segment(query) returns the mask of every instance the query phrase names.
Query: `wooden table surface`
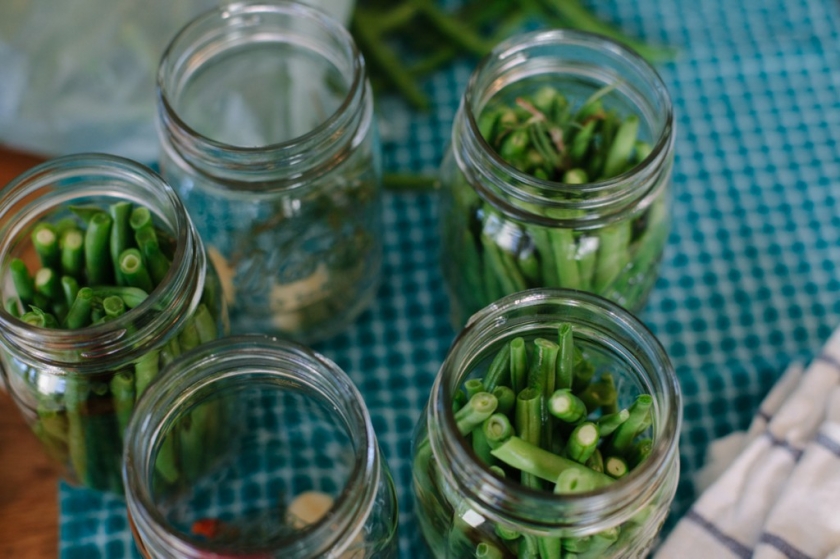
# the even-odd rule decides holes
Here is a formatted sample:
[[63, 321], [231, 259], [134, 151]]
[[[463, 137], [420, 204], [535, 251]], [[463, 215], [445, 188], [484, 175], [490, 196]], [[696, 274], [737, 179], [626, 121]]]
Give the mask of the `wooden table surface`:
[[[51, 559], [57, 557], [58, 539], [57, 472], [41, 449], [37, 440], [24, 423], [9, 395], [0, 390], [0, 559]], [[41, 159], [0, 146], [0, 186], [5, 186], [12, 178], [38, 163]]]

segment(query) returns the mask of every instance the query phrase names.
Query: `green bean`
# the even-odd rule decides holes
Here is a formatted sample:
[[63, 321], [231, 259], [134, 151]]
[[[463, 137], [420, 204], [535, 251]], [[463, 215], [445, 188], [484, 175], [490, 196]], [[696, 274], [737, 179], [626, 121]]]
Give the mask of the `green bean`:
[[150, 276], [154, 285], [158, 285], [162, 282], [169, 270], [171, 263], [161, 251], [158, 242], [157, 237], [153, 230], [147, 229], [142, 229], [136, 233], [137, 244], [147, 264]]
[[[542, 402], [541, 391], [533, 387], [528, 387], [520, 392], [517, 397], [515, 412], [515, 431], [521, 439], [530, 444], [537, 447], [541, 444], [542, 424], [542, 415], [541, 406]], [[534, 488], [540, 488], [541, 484], [534, 474], [527, 471], [522, 471], [521, 480], [523, 485]]]
[[604, 473], [604, 463], [603, 456], [600, 449], [596, 448], [585, 464], [586, 466], [595, 471], [600, 473]]
[[74, 378], [66, 378], [64, 399], [68, 425], [68, 445], [71, 462], [75, 476], [80, 483], [89, 485], [85, 429], [84, 405], [88, 398], [89, 390], [89, 384], [86, 380]]
[[198, 306], [193, 316], [193, 320], [202, 345], [218, 338], [218, 329], [215, 321], [209, 310], [205, 304], [201, 302]]
[[12, 316], [16, 318], [21, 318], [21, 312], [19, 306], [17, 297], [8, 297], [4, 302], [4, 310]]
[[119, 261], [119, 268], [123, 276], [124, 280], [128, 286], [140, 289], [146, 292], [151, 292], [153, 288], [152, 280], [146, 267], [141, 254], [138, 249], [131, 248], [124, 251], [120, 254]]
[[545, 450], [524, 440], [517, 436], [512, 436], [492, 451], [493, 455], [502, 462], [509, 466], [530, 474], [538, 478], [555, 483], [561, 473], [569, 469], [576, 469], [584, 476], [590, 477], [595, 489], [612, 483], [612, 478], [594, 471], [581, 464]]
[[18, 297], [25, 308], [35, 302], [35, 288], [33, 279], [30, 275], [25, 263], [20, 258], [13, 258], [9, 264], [9, 268], [13, 284]]
[[129, 222], [133, 204], [126, 201], [119, 201], [109, 206], [109, 212], [113, 222], [110, 239], [110, 252], [111, 260], [114, 266], [114, 276], [118, 286], [126, 285], [118, 264], [120, 255], [127, 249], [132, 248], [132, 230]]
[[93, 308], [94, 294], [93, 290], [87, 286], [79, 289], [75, 299], [69, 309], [63, 325], [67, 329], [76, 329], [83, 328], [91, 324], [92, 320], [91, 312]]
[[35, 275], [33, 283], [35, 287], [36, 292], [41, 294], [50, 301], [54, 303], [62, 301], [63, 295], [59, 276], [50, 268], [45, 267], [38, 270]]
[[32, 244], [39, 258], [42, 268], [50, 268], [59, 269], [60, 263], [60, 257], [59, 240], [54, 227], [50, 223], [42, 222], [35, 227], [31, 235]]
[[604, 415], [597, 420], [600, 432], [602, 436], [607, 436], [611, 434], [623, 423], [629, 418], [630, 414], [627, 409], [623, 409], [618, 412]]
[[498, 403], [496, 399], [492, 394], [484, 392], [479, 392], [471, 397], [467, 402], [464, 407], [455, 414], [455, 418], [458, 429], [461, 434], [465, 436], [481, 425], [495, 410]]
[[118, 426], [118, 430], [120, 434], [124, 434], [134, 408], [135, 399], [136, 395], [135, 390], [135, 376], [132, 371], [127, 370], [116, 373], [111, 381], [110, 388], [113, 395], [114, 403], [114, 410], [116, 415]]
[[557, 267], [558, 286], [571, 289], [578, 289], [580, 286], [580, 277], [576, 257], [576, 247], [572, 230], [559, 228], [548, 229], [548, 235], [550, 242], [554, 261]]
[[85, 224], [89, 224], [93, 217], [103, 212], [103, 210], [96, 206], [83, 206], [73, 205], [69, 207], [70, 211], [82, 220]]
[[613, 433], [610, 442], [610, 447], [614, 453], [623, 454], [627, 452], [632, 444], [636, 436], [642, 432], [649, 424], [649, 415], [653, 400], [649, 394], [641, 394], [636, 399], [629, 409], [629, 416]]
[[631, 468], [636, 468], [651, 454], [653, 447], [653, 440], [650, 438], [645, 438], [635, 443], [627, 453], [628, 466]]
[[567, 323], [562, 323], [558, 329], [558, 342], [559, 350], [556, 371], [556, 387], [560, 389], [572, 389], [575, 370], [575, 349], [571, 324]]
[[181, 351], [185, 353], [197, 347], [201, 344], [201, 339], [195, 323], [194, 317], [190, 317], [186, 322], [179, 333], [178, 340], [181, 347]]
[[494, 413], [483, 422], [482, 431], [488, 444], [492, 448], [496, 448], [514, 434], [514, 429], [507, 416], [500, 413]]
[[144, 206], [137, 206], [132, 211], [130, 215], [129, 222], [131, 229], [133, 229], [135, 236], [141, 231], [145, 230], [154, 233], [154, 227], [152, 215], [149, 209]]
[[30, 306], [31, 310], [20, 317], [20, 320], [32, 326], [43, 328], [58, 328], [58, 322], [52, 314], [44, 312], [43, 310], [34, 306]]
[[76, 298], [80, 287], [76, 279], [71, 276], [62, 276], [60, 280], [62, 292], [64, 297], [64, 302], [67, 304], [68, 308], [71, 307]]
[[112, 319], [120, 316], [126, 312], [126, 306], [122, 298], [115, 296], [109, 296], [102, 300], [102, 306], [106, 316], [112, 318]]
[[617, 394], [612, 375], [608, 373], [604, 373], [598, 381], [592, 383], [576, 395], [585, 403], [589, 414], [600, 408], [606, 413], [613, 413], [617, 400]]
[[631, 222], [623, 221], [602, 229], [598, 233], [599, 245], [595, 267], [593, 289], [597, 292], [603, 292], [613, 283], [629, 262], [628, 249], [631, 236]]
[[149, 351], [141, 357], [135, 362], [135, 372], [136, 392], [137, 396], [143, 394], [150, 383], [157, 375], [159, 371], [159, 351]]
[[497, 409], [498, 412], [509, 416], [515, 407], [516, 395], [512, 389], [507, 386], [497, 386], [491, 393], [496, 397], [498, 402]]
[[116, 296], [121, 297], [129, 310], [135, 308], [145, 301], [149, 294], [142, 289], [134, 287], [121, 287], [99, 286], [92, 289], [93, 295], [99, 299], [103, 299], [109, 296]]
[[466, 393], [468, 399], [472, 398], [477, 393], [486, 391], [484, 385], [483, 381], [480, 379], [469, 379], [464, 383], [463, 387]]
[[484, 379], [484, 387], [488, 392], [493, 392], [495, 388], [501, 384], [508, 384], [510, 377], [510, 344], [505, 344], [500, 351], [497, 352], [492, 362]]
[[72, 277], [77, 280], [82, 280], [85, 269], [84, 234], [80, 229], [74, 227], [64, 231], [61, 235], [60, 241], [61, 253], [60, 259], [61, 263], [61, 270], [63, 275]]
[[619, 125], [604, 164], [603, 175], [604, 178], [609, 178], [618, 174], [625, 168], [634, 148], [639, 127], [639, 118], [635, 115], [630, 115]]
[[604, 473], [613, 478], [618, 479], [627, 475], [629, 470], [627, 462], [621, 456], [609, 456], [604, 461]]
[[510, 365], [512, 389], [518, 395], [527, 385], [528, 365], [524, 338], [518, 337], [510, 341]]
[[549, 399], [547, 404], [549, 413], [555, 417], [567, 423], [574, 424], [578, 422], [587, 415], [586, 407], [582, 400], [573, 394], [571, 390], [567, 388], [556, 390]]
[[96, 286], [110, 284], [113, 278], [113, 272], [109, 249], [112, 220], [107, 213], [100, 211], [91, 217], [85, 234], [84, 243], [85, 267], [88, 284]]
[[565, 456], [584, 465], [596, 450], [600, 437], [597, 425], [592, 422], [586, 421], [576, 426], [572, 433], [569, 437], [565, 449]]

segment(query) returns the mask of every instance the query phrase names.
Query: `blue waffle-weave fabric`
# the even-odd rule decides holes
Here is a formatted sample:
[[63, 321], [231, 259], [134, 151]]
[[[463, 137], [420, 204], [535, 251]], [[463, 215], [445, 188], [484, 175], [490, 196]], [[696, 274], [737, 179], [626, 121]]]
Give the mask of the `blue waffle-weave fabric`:
[[[709, 441], [747, 425], [762, 398], [790, 361], [812, 359], [840, 321], [840, 210], [840, 4], [834, 0], [636, 0], [587, 1], [593, 11], [631, 35], [680, 48], [679, 58], [657, 67], [672, 96], [677, 123], [674, 187], [674, 226], [656, 286], [640, 318], [652, 328], [672, 358], [684, 391], [684, 422], [681, 438], [682, 474], [669, 525], [684, 512], [696, 496], [692, 477], [702, 465]], [[337, 362], [358, 385], [371, 412], [380, 444], [394, 474], [400, 501], [400, 557], [418, 558], [418, 533], [410, 493], [410, 440], [438, 368], [455, 334], [448, 323], [448, 305], [437, 261], [439, 252], [435, 193], [387, 194], [385, 201], [385, 252], [383, 285], [370, 309], [345, 333], [315, 347]], [[475, 61], [463, 60], [437, 73], [422, 84], [434, 103], [429, 113], [415, 113], [394, 99], [380, 99], [386, 169], [397, 172], [434, 172], [449, 139], [451, 122]], [[121, 500], [61, 485], [60, 558], [120, 558], [135, 555]]]

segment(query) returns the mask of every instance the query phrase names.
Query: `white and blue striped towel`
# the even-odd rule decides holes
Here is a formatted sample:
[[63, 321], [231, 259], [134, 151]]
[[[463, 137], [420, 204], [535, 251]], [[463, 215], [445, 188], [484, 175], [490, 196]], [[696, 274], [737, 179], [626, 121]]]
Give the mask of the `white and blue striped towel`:
[[840, 559], [840, 328], [830, 338], [820, 355], [804, 370], [793, 366], [767, 396], [748, 432], [730, 438], [724, 446], [739, 444], [742, 449], [734, 460], [700, 497], [655, 554], [656, 559], [748, 559]]

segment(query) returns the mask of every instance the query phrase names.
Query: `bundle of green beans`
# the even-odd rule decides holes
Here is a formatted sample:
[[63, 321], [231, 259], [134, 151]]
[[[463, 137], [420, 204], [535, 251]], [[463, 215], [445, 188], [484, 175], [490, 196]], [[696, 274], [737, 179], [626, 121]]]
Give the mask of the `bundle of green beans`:
[[[7, 267], [16, 293], [4, 301], [7, 313], [34, 327], [73, 330], [101, 325], [114, 320], [141, 304], [168, 273], [175, 248], [172, 239], [155, 225], [148, 208], [120, 200], [106, 208], [91, 206], [69, 208], [74, 215], [54, 222], [42, 221], [31, 232], [32, 246], [38, 257], [39, 267], [31, 272], [21, 258], [12, 259]], [[56, 376], [52, 371], [32, 369], [14, 371], [29, 383], [30, 390], [37, 396], [37, 414], [32, 427], [51, 457], [71, 467], [77, 482], [92, 489], [122, 491], [120, 462], [122, 451], [122, 437], [137, 399], [162, 368], [183, 352], [218, 337], [219, 300], [206, 288], [201, 303], [180, 330], [171, 334], [165, 344], [128, 365], [107, 373], [88, 375], [72, 372], [45, 383], [38, 383], [41, 376]], [[201, 463], [201, 446], [215, 437], [203, 417], [193, 417], [181, 430], [180, 444], [163, 449], [157, 463], [158, 471], [165, 480], [172, 482], [192, 464]], [[44, 386], [64, 386], [54, 393], [43, 393]]]
[[[538, 337], [528, 342], [522, 336], [510, 340], [495, 355], [481, 378], [473, 377], [456, 394], [452, 404], [458, 431], [480, 460], [497, 476], [514, 480], [530, 488], [565, 495], [589, 491], [609, 485], [643, 463], [652, 451], [652, 396], [640, 393], [628, 408], [620, 408], [614, 376], [608, 371], [596, 376], [596, 367], [575, 344], [571, 324], [559, 324], [556, 340]], [[647, 509], [623, 524], [586, 537], [569, 538], [533, 536], [499, 525], [474, 529], [458, 518], [458, 502], [463, 499], [454, 495], [436, 468], [427, 439], [419, 444], [415, 457], [414, 473], [421, 495], [443, 495], [453, 507], [455, 527], [449, 533], [449, 553], [464, 557], [469, 549], [477, 557], [506, 557], [548, 559], [616, 556], [632, 541], [650, 513]], [[435, 500], [420, 498], [421, 507], [435, 507]], [[425, 511], [426, 517], [440, 519], [441, 512]]]
[[[447, 262], [447, 275], [463, 310], [461, 320], [505, 295], [533, 287], [561, 287], [594, 292], [613, 300], [632, 310], [641, 306], [656, 277], [656, 269], [667, 239], [669, 227], [664, 190], [648, 207], [598, 227], [584, 226], [577, 228], [544, 225], [509, 217], [478, 196], [473, 187], [460, 175], [452, 183], [453, 199], [445, 224], [446, 242], [458, 263]], [[626, 172], [645, 160], [651, 151], [650, 144], [640, 139], [640, 122], [636, 115], [623, 116], [604, 107], [603, 99], [615, 86], [605, 86], [576, 107], [554, 87], [542, 85], [532, 95], [519, 95], [511, 102], [491, 101], [481, 114], [478, 123], [480, 132], [489, 146], [509, 165], [538, 179], [571, 185], [604, 181]], [[574, 220], [584, 216], [584, 210], [530, 204], [527, 211], [550, 220]], [[568, 189], [554, 195], [560, 202], [582, 200], [584, 195]]]

